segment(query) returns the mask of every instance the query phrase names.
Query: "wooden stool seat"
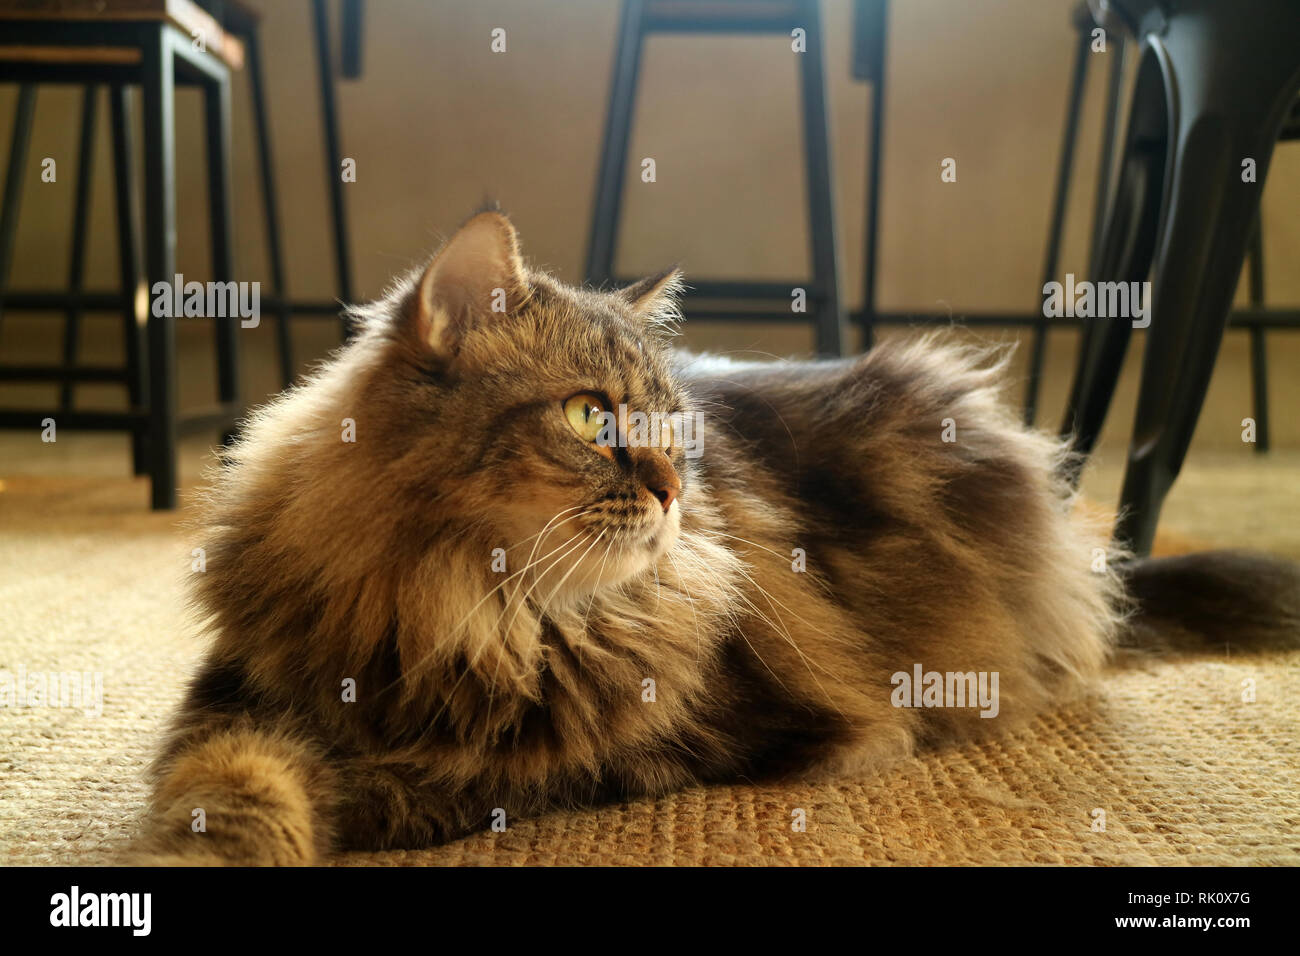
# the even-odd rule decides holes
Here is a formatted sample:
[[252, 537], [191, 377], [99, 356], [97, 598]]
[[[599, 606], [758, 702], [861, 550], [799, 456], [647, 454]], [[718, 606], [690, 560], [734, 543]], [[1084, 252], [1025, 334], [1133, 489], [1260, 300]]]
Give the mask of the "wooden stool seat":
[[[166, 22], [193, 38], [201, 38], [204, 49], [219, 59], [230, 69], [242, 69], [244, 62], [244, 43], [226, 30], [193, 0], [0, 0], [0, 23], [57, 21], [71, 23], [107, 24]], [[132, 65], [142, 62], [139, 48], [111, 45], [42, 46], [3, 44], [0, 48], [0, 59], [8, 62], [110, 64]], [[241, 16], [256, 15], [246, 8], [241, 8]]]

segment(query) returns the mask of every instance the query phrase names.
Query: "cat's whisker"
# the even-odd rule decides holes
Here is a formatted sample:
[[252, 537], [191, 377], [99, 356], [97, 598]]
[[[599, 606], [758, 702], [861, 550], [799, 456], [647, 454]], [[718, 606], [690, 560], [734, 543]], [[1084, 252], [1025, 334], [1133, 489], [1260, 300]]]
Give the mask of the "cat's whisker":
[[586, 641], [587, 627], [591, 610], [599, 596], [600, 584], [608, 558], [615, 544], [615, 540], [612, 536], [604, 552], [599, 569], [592, 585], [592, 594], [588, 601], [584, 614], [579, 639], [578, 655], [579, 667], [582, 663], [582, 651]]
[[575, 561], [548, 595], [539, 609], [539, 616], [544, 616], [546, 610], [556, 595], [560, 591], [567, 580], [582, 563], [590, 552], [605, 536], [606, 530], [601, 531], [579, 558]]
[[725, 355], [752, 354], [767, 357], [775, 360], [777, 366], [787, 366], [793, 364], [788, 357], [784, 357], [767, 351], [751, 348], [738, 348], [722, 351], [716, 354]]
[[[530, 569], [556, 552], [579, 536], [574, 534], [570, 539], [536, 560], [529, 563], [519, 570], [509, 575], [483, 596], [468, 613], [448, 634], [448, 638], [454, 637], [467, 622], [476, 610], [495, 593], [500, 590], [511, 580], [527, 573]], [[568, 521], [583, 517], [591, 512], [584, 512], [566, 519], [562, 524]]]
[[[490, 721], [495, 695], [496, 680], [502, 661], [506, 655], [506, 648], [513, 625], [521, 610], [527, 603], [529, 596], [532, 592], [560, 562], [583, 544], [579, 541], [574, 546], [553, 560], [542, 573], [538, 575], [521, 597], [509, 622], [500, 632], [502, 639], [502, 647], [498, 654], [496, 663], [494, 667], [492, 677], [488, 684], [489, 697], [486, 717], [484, 726], [490, 729], [491, 725]], [[589, 529], [584, 529], [568, 540], [571, 542], [585, 534], [590, 534]], [[537, 615], [539, 619], [544, 615], [541, 610]], [[571, 568], [569, 573], [573, 573]]]
[[[430, 723], [435, 723], [450, 704], [460, 686], [473, 670], [478, 661], [489, 646], [485, 643], [478, 648], [471, 660], [467, 662], [465, 667], [450, 689], [444, 696], [443, 704], [434, 715]], [[565, 547], [586, 532], [584, 529], [553, 550], [522, 569], [516, 573], [521, 574], [548, 558], [557, 551]], [[488, 685], [489, 697], [488, 717], [490, 718], [495, 683], [501, 661], [504, 656], [504, 647], [498, 655], [496, 664], [494, 668], [492, 678]], [[566, 555], [560, 555], [547, 568], [542, 577], [560, 560]], [[499, 631], [504, 646], [508, 640], [508, 631]], [[498, 624], [509, 605], [508, 601], [506, 606], [498, 617]], [[538, 582], [534, 581], [524, 596], [526, 600], [527, 595]], [[484, 727], [490, 726], [486, 721]], [[514, 618], [510, 619], [512, 626]]]
[[[541, 583], [555, 566], [562, 560], [582, 546], [582, 541], [578, 540], [584, 535], [591, 534], [590, 529], [584, 528], [557, 548], [548, 553], [545, 557], [549, 557], [561, 548], [568, 548], [557, 557], [539, 574], [535, 576], [533, 580], [523, 592], [519, 595], [520, 586], [502, 611], [501, 617], [513, 604], [514, 610], [509, 621], [500, 631], [503, 640], [507, 640], [514, 623], [522, 609], [527, 605], [529, 596]], [[568, 546], [575, 541], [578, 542], [571, 547]]]
[[[768, 602], [779, 623], [775, 623], [759, 610], [748, 597], [742, 594], [741, 599], [754, 610], [759, 617], [775, 629], [780, 636], [792, 647], [803, 663], [809, 674], [827, 700], [831, 707], [844, 716], [824, 686], [813, 671], [810, 660], [798, 646], [776, 609], [769, 594], [742, 569], [738, 569], [740, 574], [745, 577]], [[821, 664], [816, 665], [830, 678], [842, 682], [843, 680]]]
[[728, 538], [754, 547], [767, 552], [783, 560], [788, 560], [786, 556], [768, 547], [748, 539], [716, 530], [714, 529], [702, 528], [696, 530], [694, 533]]
[[[777, 622], [771, 620], [744, 594], [740, 592], [739, 597], [762, 619], [787, 641], [799, 656], [813, 679], [833, 708], [838, 709], [812, 670], [811, 661], [798, 645], [776, 607], [778, 605], [810, 627], [820, 635], [830, 640], [852, 646], [849, 642], [831, 635], [813, 625], [773, 596], [752, 577], [740, 563], [735, 568], [768, 603]], [[841, 678], [818, 663], [817, 666], [830, 678], [843, 682]], [[763, 547], [753, 542], [746, 542], [758, 547]]]
[[777, 675], [768, 664], [744, 633], [743, 629], [738, 629], [736, 633], [738, 633], [763, 666], [778, 684], [788, 693], [790, 693], [790, 688]]
[[[557, 556], [535, 577], [515, 603], [510, 619], [504, 627], [500, 627], [500, 620], [510, 608], [510, 601], [498, 617], [497, 631], [501, 638], [502, 644], [493, 673], [488, 685], [489, 695], [489, 704], [488, 713], [490, 717], [497, 675], [509, 641], [509, 636], [519, 615], [528, 603], [528, 598], [552, 570], [563, 560], [583, 545], [580, 538], [590, 533], [589, 529], [583, 529], [541, 559], [537, 563], [562, 549], [563, 553]], [[476, 655], [470, 666], [474, 664], [489, 645], [484, 644]]]
[[[483, 604], [515, 578], [524, 574], [537, 564], [549, 557], [579, 536], [575, 535], [567, 541], [540, 558], [509, 575], [481, 597], [459, 623], [449, 630], [443, 640], [449, 640], [455, 637], [472, 618], [474, 614]], [[420, 670], [434, 656], [431, 652], [408, 668], [403, 668], [403, 675], [381, 689], [379, 693], [384, 693], [406, 680]], [[590, 512], [584, 512], [565, 521], [583, 517]], [[472, 664], [477, 661], [478, 654], [466, 669], [466, 674], [472, 668]], [[454, 693], [455, 686], [451, 689]]]
[[[733, 540], [758, 548], [771, 554], [779, 559], [784, 563], [790, 561], [788, 556], [751, 540], [712, 529], [697, 529], [695, 533], [706, 535], [723, 537]], [[813, 578], [825, 593], [832, 593], [830, 586], [819, 578]]]
[[673, 565], [678, 584], [689, 603], [694, 623], [697, 641], [697, 664], [701, 657], [701, 636], [699, 628], [699, 621], [694, 599], [686, 585], [681, 571], [672, 555], [672, 548], [664, 553]]
[[[771, 619], [766, 617], [762, 612], [743, 592], [737, 591], [736, 596], [750, 607], [759, 618], [765, 621], [776, 631], [784, 637], [801, 657], [803, 657], [802, 653], [790, 637], [783, 627], [779, 627]], [[773, 669], [768, 664], [751, 642], [745, 634], [743, 627], [738, 627], [736, 631], [749, 647], [759, 661], [779, 684], [788, 691], [790, 690], [785, 683], [781, 680]], [[737, 565], [737, 570], [743, 575], [748, 578], [749, 576]], [[698, 653], [698, 622], [697, 620], [697, 655]], [[689, 551], [689, 545], [683, 542], [683, 544]], [[685, 588], [685, 582], [681, 581], [683, 588]], [[677, 576], [681, 578], [680, 569]], [[748, 579], [753, 583], [752, 577]], [[814, 681], [816, 681], [815, 675], [813, 675]], [[676, 567], [675, 559], [674, 562], [674, 567]], [[833, 700], [831, 705], [834, 706]], [[820, 681], [818, 683], [820, 688]], [[823, 687], [823, 694], [825, 692]], [[829, 701], [829, 695], [827, 695]]]
[[[771, 596], [770, 593], [764, 592], [765, 597], [770, 601], [774, 601], [795, 618], [812, 628], [820, 635], [825, 637], [829, 640], [843, 644], [849, 647], [855, 647], [859, 645], [842, 637], [830, 634], [814, 625], [787, 605]], [[711, 531], [705, 531], [704, 534], [714, 534], [740, 541], [770, 552], [785, 561], [785, 556], [754, 542], [721, 532]], [[763, 590], [756, 581], [741, 569], [737, 569], [759, 590]]]
[[[548, 520], [536, 537], [537, 538], [529, 555], [528, 564], [532, 562], [537, 550], [551, 526], [560, 516], [566, 514], [567, 512], [581, 509], [581, 506], [576, 506], [558, 512]], [[513, 601], [518, 595], [519, 587], [517, 585], [509, 600]], [[588, 511], [583, 511], [582, 514], [591, 513]], [[573, 519], [567, 517], [566, 522]]]
[[[586, 531], [583, 529], [541, 557], [534, 560], [533, 557], [543, 538], [539, 537], [530, 554], [529, 560], [524, 567], [518, 572], [511, 576], [511, 578], [524, 574], [542, 561], [564, 548], [581, 536]], [[518, 604], [515, 603], [519, 596], [519, 592], [524, 583], [522, 577], [502, 609], [501, 613], [498, 617], [498, 624], [501, 618], [513, 603], [516, 607], [516, 617], [518, 612], [518, 608], [522, 606], [522, 603]], [[566, 523], [569, 521], [579, 519], [594, 513], [594, 510], [584, 510], [579, 513], [564, 519], [560, 524]], [[543, 536], [553, 521], [565, 512], [562, 511], [553, 516], [538, 534]], [[483, 648], [481, 648], [470, 663], [471, 668], [481, 654]], [[508, 634], [508, 630], [501, 632], [504, 641]], [[514, 616], [512, 616], [509, 626], [513, 626]], [[543, 572], [542, 578], [549, 571], [548, 567], [547, 572]], [[561, 555], [556, 561], [560, 560], [565, 555]], [[526, 600], [527, 591], [524, 596]], [[574, 509], [565, 509], [567, 511]]]
[[[542, 529], [504, 548], [507, 553], [533, 539], [538, 538], [545, 534], [552, 521], [562, 515], [572, 511], [580, 510], [583, 506], [576, 506], [562, 510], [552, 517]], [[582, 515], [574, 515], [559, 523], [562, 524], [579, 517], [592, 513], [591, 511], [584, 511]]]
[[[542, 571], [534, 577], [517, 599], [512, 595], [498, 615], [496, 633], [500, 636], [503, 646], [508, 645], [510, 634], [519, 615], [528, 604], [528, 598], [552, 570], [563, 560], [583, 545], [582, 538], [590, 533], [589, 529], [582, 529], [528, 567], [533, 568], [552, 556], [556, 555]], [[471, 668], [486, 650], [489, 645], [484, 643], [469, 664]], [[503, 654], [499, 654], [492, 680], [494, 684]], [[501, 621], [507, 611], [511, 611], [511, 617], [505, 625], [501, 627]]]

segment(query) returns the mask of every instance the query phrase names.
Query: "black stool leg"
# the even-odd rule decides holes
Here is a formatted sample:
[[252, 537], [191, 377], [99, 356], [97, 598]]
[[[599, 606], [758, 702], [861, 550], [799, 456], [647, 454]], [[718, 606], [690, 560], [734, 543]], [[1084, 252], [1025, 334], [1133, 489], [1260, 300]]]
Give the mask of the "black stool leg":
[[863, 300], [861, 328], [863, 350], [869, 350], [874, 344], [877, 315], [876, 287], [877, 283], [880, 191], [884, 123], [888, 16], [888, 0], [859, 0], [855, 5], [855, 30], [859, 43], [855, 48], [855, 73], [871, 83], [871, 121], [869, 137], [863, 252]]
[[[1154, 257], [1167, 153], [1168, 117], [1162, 75], [1153, 55], [1145, 56], [1139, 68], [1115, 193], [1100, 239], [1090, 280], [1138, 282], [1147, 278]], [[1077, 485], [1086, 456], [1090, 454], [1099, 436], [1114, 393], [1132, 330], [1130, 320], [1096, 317], [1083, 321], [1076, 371], [1061, 430], [1062, 437], [1069, 438], [1078, 455], [1067, 464], [1067, 476]]]
[[[1268, 401], [1268, 377], [1265, 329], [1259, 325], [1251, 325], [1250, 332], [1251, 364], [1254, 418], [1256, 423], [1255, 453], [1266, 453], [1270, 446], [1269, 406]], [[1264, 273], [1261, 214], [1257, 219], [1251, 235], [1249, 250], [1249, 297], [1252, 307], [1261, 310], [1264, 306]]]
[[821, 292], [815, 332], [816, 351], [821, 355], [838, 357], [844, 354], [845, 323], [839, 295], [838, 260], [830, 162], [825, 83], [822, 59], [823, 39], [817, 0], [804, 3], [804, 17], [807, 24], [807, 50], [800, 58], [807, 185], [809, 201], [809, 223], [815, 281]]
[[264, 88], [258, 29], [253, 29], [246, 36], [246, 58], [253, 109], [266, 229], [269, 265], [273, 290], [280, 302], [276, 326], [280, 374], [283, 387], [292, 385], [295, 369], [291, 333], [291, 314], [283, 264], [280, 230], [269, 121]]
[[1110, 201], [1111, 181], [1115, 160], [1115, 151], [1120, 132], [1120, 115], [1124, 78], [1129, 46], [1121, 35], [1109, 35], [1108, 39], [1109, 45], [1109, 68], [1105, 118], [1098, 165], [1098, 172], [1089, 250], [1089, 276], [1095, 275], [1103, 237], [1106, 217]]
[[[175, 275], [175, 68], [171, 36], [165, 26], [147, 32], [142, 51], [141, 76], [145, 156], [144, 161], [144, 182], [147, 286], [151, 293], [156, 283], [165, 283], [170, 289]], [[149, 416], [148, 445], [149, 467], [152, 483], [152, 507], [157, 510], [176, 507], [177, 463], [177, 409], [175, 363], [176, 334], [174, 317], [156, 315], [150, 308], [148, 322], [148, 356]]]
[[[1147, 41], [1157, 51], [1172, 104], [1170, 182], [1156, 265], [1152, 311], [1136, 417], [1115, 536], [1141, 556], [1150, 550], [1163, 500], [1182, 466], [1206, 392], [1228, 316], [1278, 130], [1300, 84], [1290, 43], [1295, 34], [1282, 29], [1258, 32], [1233, 45], [1243, 37], [1219, 31], [1210, 36], [1210, 17], [1173, 16], [1165, 36]], [[1242, 182], [1241, 162], [1245, 156], [1256, 160], [1256, 182]], [[1241, 20], [1254, 20], [1245, 10]]]
[[[122, 293], [122, 312], [129, 404], [134, 410], [144, 407], [148, 389], [145, 364], [142, 359], [144, 322], [137, 297], [140, 290], [140, 228], [135, 190], [135, 162], [131, 136], [131, 103], [129, 86], [113, 85], [110, 90], [110, 101], [114, 164], [115, 206], [118, 237], [119, 280]], [[131, 431], [133, 474], [142, 475], [149, 471], [146, 434], [138, 428]]]
[[609, 103], [601, 149], [600, 160], [585, 271], [587, 281], [599, 287], [611, 280], [622, 204], [622, 193], [628, 154], [642, 46], [643, 0], [624, 0], [615, 55]]
[[22, 194], [22, 189], [34, 113], [36, 86], [24, 83], [19, 90], [11, 141], [2, 208], [0, 208], [0, 319], [3, 318], [4, 294], [7, 289], [12, 260]]
[[361, 74], [362, 48], [362, 33], [364, 21], [364, 7], [363, 0], [342, 0], [341, 11], [341, 30], [342, 34], [341, 69], [343, 76], [350, 79], [358, 79]]
[[[78, 298], [83, 291], [86, 244], [92, 176], [92, 164], [96, 124], [98, 87], [92, 83], [84, 87], [78, 151], [78, 164], [71, 243], [68, 287], [71, 294]], [[63, 351], [63, 364], [69, 368], [76, 363], [83, 308], [75, 297], [65, 316]], [[60, 407], [65, 410], [71, 410], [74, 397], [74, 382], [70, 379], [63, 382], [60, 392]]]
[[[233, 223], [230, 176], [230, 123], [231, 115], [230, 86], [228, 78], [208, 81], [204, 87], [210, 211], [212, 239], [212, 264], [215, 281], [222, 283], [233, 282]], [[239, 402], [238, 331], [241, 319], [236, 310], [228, 310], [235, 314], [213, 317], [216, 353], [219, 400], [223, 407]], [[231, 442], [234, 432], [233, 427], [222, 435], [223, 445]]]
[[[341, 299], [346, 303], [353, 303], [350, 263], [350, 254], [341, 169], [342, 158], [340, 149], [334, 84], [332, 72], [332, 58], [328, 14], [324, 0], [313, 0], [313, 19], [317, 48], [318, 75], [326, 158], [328, 165], [326, 181], [329, 187], [334, 233], [335, 258]], [[349, 318], [342, 318], [342, 328], [345, 339], [351, 338], [353, 331]]]
[[[1067, 108], [1052, 214], [1045, 259], [1043, 285], [1061, 278], [1057, 275], [1061, 242], [1077, 137], [1081, 116], [1081, 107], [1090, 50], [1090, 33], [1082, 26], [1077, 24], [1079, 31]], [[1046, 350], [1047, 323], [1040, 317], [1035, 321], [1031, 356], [1029, 361], [1024, 410], [1024, 422], [1029, 427], [1035, 423]]]
[[[1062, 428], [1063, 436], [1074, 436], [1075, 451], [1083, 455], [1091, 451], [1104, 418], [1130, 338], [1127, 331], [1116, 330], [1110, 343], [1103, 343], [1096, 331], [1096, 323], [1086, 323], [1080, 328], [1079, 355], [1073, 389], [1067, 400], [1066, 420]], [[1091, 231], [1088, 273], [1090, 279], [1104, 275], [1099, 270], [1107, 240], [1106, 224], [1111, 201], [1111, 181], [1120, 129], [1120, 116], [1124, 72], [1128, 46], [1120, 35], [1113, 35], [1107, 38], [1111, 42], [1105, 124], [1099, 157], [1098, 174]], [[1102, 368], [1112, 369], [1114, 375], [1104, 389], [1104, 403], [1088, 417], [1087, 423], [1075, 423], [1076, 412], [1084, 398], [1083, 391], [1090, 388], [1093, 393], [1102, 391], [1091, 385]], [[1076, 484], [1084, 461], [1081, 456], [1071, 461], [1067, 468], [1069, 476]], [[1147, 248], [1138, 257], [1149, 267], [1154, 250]], [[1153, 171], [1138, 164], [1138, 176], [1148, 180]], [[1155, 235], [1155, 209], [1149, 209], [1147, 215], [1151, 222], [1149, 233]], [[1086, 435], [1072, 435], [1077, 424], [1083, 424]], [[1109, 268], [1113, 270], [1117, 252], [1112, 248]], [[1127, 216], [1121, 216], [1118, 221], [1128, 222]], [[1129, 195], [1127, 202], [1131, 203], [1135, 196]], [[1133, 192], [1131, 179], [1127, 188]]]

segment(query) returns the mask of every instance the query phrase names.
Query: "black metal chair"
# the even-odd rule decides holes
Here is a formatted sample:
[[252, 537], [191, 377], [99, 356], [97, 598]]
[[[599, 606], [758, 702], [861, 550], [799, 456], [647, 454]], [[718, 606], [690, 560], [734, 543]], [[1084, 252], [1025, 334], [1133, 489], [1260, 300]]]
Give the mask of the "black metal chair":
[[[1274, 147], [1300, 91], [1300, 7], [1289, 0], [1243, 0], [1227, 5], [1213, 0], [1093, 0], [1094, 13], [1104, 25], [1121, 25], [1142, 42], [1121, 166], [1094, 272], [1099, 281], [1143, 281], [1154, 266], [1152, 306], [1137, 409], [1115, 537], [1139, 554], [1149, 553], [1163, 500], [1181, 468], [1206, 392], [1248, 246], [1258, 225], [1260, 198]], [[1078, 368], [1062, 429], [1084, 454], [1092, 450], [1112, 397], [1132, 329], [1128, 322], [1102, 318], [1085, 324]], [[1243, 163], [1254, 161], [1254, 180], [1244, 182]]]
[[[597, 286], [630, 281], [613, 275], [625, 172], [643, 42], [651, 33], [789, 33], [797, 28], [805, 29], [807, 48], [800, 56], [803, 125], [814, 281], [765, 282], [692, 279], [684, 307], [690, 314], [722, 319], [793, 318], [789, 305], [792, 288], [805, 287], [818, 353], [841, 356], [845, 348], [845, 318], [840, 299], [820, 16], [817, 0], [624, 0], [603, 142], [586, 265], [586, 279]], [[742, 308], [708, 307], [706, 300], [734, 300], [752, 303]], [[774, 301], [786, 304], [765, 309], [758, 303]]]
[[[1246, 328], [1250, 337], [1252, 402], [1257, 436], [1254, 448], [1257, 454], [1269, 451], [1270, 443], [1266, 333], [1269, 327], [1292, 327], [1296, 324], [1293, 310], [1271, 309], [1265, 306], [1262, 231], [1254, 230], [1248, 252], [1249, 308], [1231, 313], [1229, 326]], [[1066, 118], [1044, 268], [1044, 283], [1059, 279], [1058, 264], [1073, 165], [1077, 157], [1076, 142], [1082, 118], [1082, 101], [1088, 66], [1093, 57], [1091, 46], [1093, 29], [1098, 26], [1086, 1], [1081, 0], [1072, 16], [1078, 36], [1067, 101]], [[1121, 26], [1106, 33], [1108, 69], [1106, 105], [1095, 195], [1088, 272], [1095, 272], [1110, 191], [1115, 152], [1120, 130], [1120, 106], [1130, 45]], [[1025, 424], [1033, 426], [1036, 421], [1045, 358], [1046, 334], [1050, 322], [1044, 317], [1036, 317], [1033, 324], [1032, 348], [1029, 360], [1024, 407]], [[1295, 109], [1278, 139], [1291, 140], [1300, 138], [1300, 109]]]

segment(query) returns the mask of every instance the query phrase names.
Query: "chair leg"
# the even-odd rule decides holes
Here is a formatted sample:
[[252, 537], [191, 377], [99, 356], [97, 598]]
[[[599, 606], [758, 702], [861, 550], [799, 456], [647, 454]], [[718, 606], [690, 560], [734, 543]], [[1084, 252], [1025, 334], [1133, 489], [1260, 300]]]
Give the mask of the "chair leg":
[[[1059, 256], [1081, 112], [1091, 40], [1089, 32], [1080, 25], [1067, 105], [1066, 116], [1045, 259], [1043, 284], [1058, 280]], [[1036, 419], [1046, 348], [1047, 324], [1041, 319], [1034, 323], [1031, 357], [1029, 361], [1024, 408], [1024, 423], [1032, 428]]]
[[288, 306], [288, 295], [283, 263], [278, 207], [270, 133], [270, 127], [263, 80], [259, 33], [255, 28], [246, 35], [246, 58], [253, 109], [257, 152], [260, 172], [268, 251], [269, 266], [274, 293], [280, 301], [276, 326], [280, 373], [282, 385], [287, 388], [292, 384], [295, 372], [291, 331], [291, 312]]
[[[150, 32], [148, 42], [143, 43], [141, 70], [144, 140], [144, 189], [147, 283], [150, 291], [160, 282], [170, 287], [175, 275], [175, 64], [169, 28], [164, 26]], [[177, 498], [177, 411], [175, 357], [176, 340], [175, 317], [155, 315], [150, 308], [148, 322], [148, 352], [149, 420], [148, 441], [149, 469], [152, 481], [152, 505], [155, 510], [174, 509]]]
[[[1250, 329], [1253, 412], [1256, 425], [1256, 440], [1254, 446], [1256, 453], [1266, 453], [1270, 446], [1267, 359], [1265, 328], [1254, 324]], [[1262, 212], [1252, 231], [1249, 249], [1249, 296], [1252, 307], [1259, 309], [1264, 308], [1264, 270], [1262, 236]]]
[[627, 168], [627, 157], [630, 140], [643, 37], [642, 31], [644, 0], [624, 0], [614, 61], [614, 70], [602, 144], [585, 271], [587, 281], [599, 287], [611, 280], [622, 204], [622, 190]]
[[835, 222], [824, 72], [822, 60], [823, 39], [818, 2], [812, 0], [804, 5], [804, 21], [808, 24], [806, 52], [801, 56], [801, 82], [810, 232], [815, 282], [821, 292], [815, 331], [815, 347], [820, 355], [837, 357], [844, 354], [845, 316], [840, 302], [836, 227]]
[[[1117, 538], [1141, 556], [1150, 550], [1164, 497], [1181, 469], [1206, 392], [1229, 313], [1278, 130], [1300, 84], [1292, 52], [1278, 36], [1252, 36], [1250, 67], [1238, 70], [1239, 61], [1206, 34], [1209, 19], [1189, 16], [1172, 18], [1166, 35], [1149, 41], [1158, 51], [1172, 105], [1170, 182], [1158, 246], [1152, 312], [1134, 429], [1121, 499]], [[1242, 157], [1254, 158], [1257, 172], [1253, 182], [1242, 182]]]
[[887, 37], [889, 17], [888, 0], [875, 0], [875, 2], [858, 4], [855, 14], [855, 28], [865, 46], [858, 53], [861, 76], [871, 83], [871, 120], [869, 136], [863, 250], [863, 300], [861, 325], [862, 347], [864, 351], [873, 348], [877, 318], [877, 289], [880, 191], [885, 101]]
[[[1139, 67], [1115, 193], [1101, 233], [1090, 278], [1096, 281], [1138, 282], [1147, 278], [1154, 256], [1166, 167], [1168, 135], [1168, 114], [1163, 79], [1154, 56], [1146, 56]], [[1061, 437], [1070, 439], [1076, 455], [1067, 465], [1067, 477], [1077, 486], [1084, 462], [1095, 446], [1112, 400], [1131, 335], [1131, 323], [1125, 319], [1095, 318], [1083, 320], [1076, 370], [1061, 429]]]
[[1119, 138], [1122, 101], [1124, 89], [1125, 68], [1128, 57], [1129, 45], [1122, 35], [1109, 36], [1109, 69], [1106, 100], [1106, 112], [1098, 164], [1097, 184], [1094, 200], [1093, 218], [1089, 242], [1089, 274], [1094, 276], [1099, 256], [1111, 191], [1111, 178], [1114, 167], [1116, 146]]
[[361, 76], [362, 46], [362, 33], [364, 21], [363, 0], [343, 0], [341, 7], [341, 31], [342, 35], [341, 68], [342, 75], [349, 79], [357, 79]]
[[7, 289], [13, 254], [32, 126], [34, 114], [36, 87], [31, 84], [23, 84], [19, 91], [11, 140], [2, 207], [0, 207], [0, 321], [3, 317], [4, 305], [4, 294]]
[[[317, 47], [317, 63], [326, 159], [328, 165], [326, 178], [331, 202], [336, 267], [341, 300], [349, 304], [354, 302], [351, 278], [350, 253], [341, 169], [342, 159], [339, 140], [328, 13], [324, 0], [313, 0], [313, 21]], [[354, 332], [349, 319], [345, 315], [341, 321], [344, 338], [349, 340]]]
[[[131, 136], [131, 95], [129, 87], [115, 83], [110, 89], [110, 100], [114, 166], [115, 208], [118, 234], [119, 280], [122, 293], [122, 322], [129, 404], [133, 409], [144, 408], [148, 388], [145, 362], [141, 359], [144, 351], [142, 318], [138, 313], [137, 295], [140, 284], [140, 227], [135, 189], [135, 162]], [[149, 471], [146, 434], [137, 428], [131, 434], [133, 474], [142, 475]]]
[[[230, 172], [230, 132], [231, 110], [229, 79], [208, 82], [204, 88], [211, 230], [212, 267], [215, 281], [225, 283], [234, 280], [233, 223]], [[213, 317], [216, 355], [219, 401], [224, 406], [239, 403], [238, 331], [241, 319], [237, 313]], [[223, 444], [230, 444], [234, 434], [233, 427], [222, 434]]]
[[[93, 83], [84, 86], [78, 150], [78, 164], [73, 217], [68, 288], [73, 297], [83, 293], [85, 260], [92, 178], [92, 168], [97, 112], [98, 87]], [[63, 347], [63, 364], [67, 367], [74, 366], [77, 357], [83, 309], [79, 303], [75, 303], [66, 311]], [[75, 382], [69, 378], [63, 382], [60, 391], [60, 408], [71, 411], [74, 398]]]

